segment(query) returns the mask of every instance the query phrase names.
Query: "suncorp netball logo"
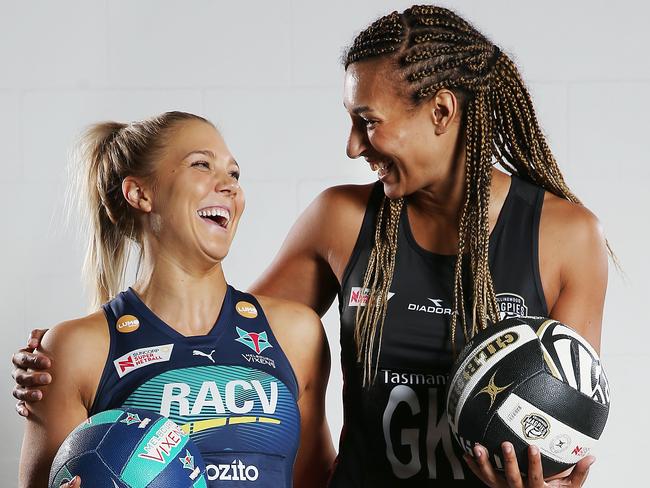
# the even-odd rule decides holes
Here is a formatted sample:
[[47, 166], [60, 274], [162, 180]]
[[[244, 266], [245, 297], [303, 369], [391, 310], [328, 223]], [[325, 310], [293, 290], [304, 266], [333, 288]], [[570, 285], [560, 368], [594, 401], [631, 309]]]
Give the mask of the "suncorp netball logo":
[[258, 316], [258, 312], [256, 308], [252, 303], [244, 301], [239, 301], [235, 307], [237, 312], [242, 316], [246, 318], [255, 318]]
[[266, 331], [258, 333], [254, 332], [248, 332], [236, 326], [236, 330], [239, 336], [235, 340], [247, 346], [258, 354], [259, 354], [266, 349], [272, 347], [268, 340]]
[[116, 328], [118, 332], [124, 333], [128, 333], [133, 332], [139, 328], [140, 324], [139, 319], [132, 315], [123, 315], [117, 320], [116, 324]]
[[499, 293], [496, 297], [501, 320], [512, 317], [520, 317], [528, 315], [528, 309], [522, 296], [512, 293]]
[[153, 346], [134, 350], [114, 360], [114, 365], [120, 378], [139, 368], [152, 364], [161, 362], [165, 362], [170, 360], [174, 344], [168, 344], [166, 345]]

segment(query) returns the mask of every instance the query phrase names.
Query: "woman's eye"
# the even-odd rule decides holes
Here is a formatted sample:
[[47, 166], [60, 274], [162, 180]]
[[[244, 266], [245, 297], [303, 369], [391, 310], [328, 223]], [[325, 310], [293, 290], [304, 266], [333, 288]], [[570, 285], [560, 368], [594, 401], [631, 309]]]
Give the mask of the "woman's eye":
[[238, 171], [232, 171], [228, 174], [230, 174], [230, 176], [237, 180], [239, 180], [240, 176], [240, 172]]
[[210, 169], [210, 165], [208, 162], [204, 161], [196, 161], [191, 164], [192, 167], [200, 167], [208, 169]]
[[371, 129], [375, 127], [376, 121], [372, 120], [368, 120], [364, 119], [364, 123], [366, 127], [366, 128]]

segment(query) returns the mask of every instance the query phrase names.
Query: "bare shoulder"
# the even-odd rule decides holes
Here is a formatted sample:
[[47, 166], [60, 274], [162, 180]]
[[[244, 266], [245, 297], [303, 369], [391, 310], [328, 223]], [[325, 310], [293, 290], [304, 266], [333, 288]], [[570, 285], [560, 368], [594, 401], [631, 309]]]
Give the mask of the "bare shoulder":
[[541, 233], [546, 237], [552, 237], [557, 244], [589, 245], [605, 247], [605, 241], [602, 227], [597, 217], [586, 207], [566, 200], [546, 191], [541, 220]]
[[256, 296], [266, 315], [273, 332], [289, 361], [297, 377], [301, 394], [318, 375], [329, 375], [329, 349], [323, 327], [319, 317], [311, 308], [302, 304], [287, 300], [263, 296]]
[[106, 318], [101, 310], [85, 317], [67, 321], [58, 324], [45, 334], [42, 344], [42, 350], [53, 360], [51, 369], [53, 378], [52, 386], [67, 384], [66, 388], [70, 388], [75, 385], [86, 408], [90, 408], [108, 355], [110, 340]]
[[264, 296], [256, 296], [266, 315], [275, 335], [283, 342], [307, 345], [305, 341], [309, 343], [320, 337], [322, 332], [322, 325], [319, 316], [309, 307], [300, 303], [279, 298]]
[[87, 316], [62, 322], [51, 328], [44, 337], [42, 344], [44, 349], [51, 350], [56, 353], [60, 351], [66, 351], [77, 348], [81, 345], [85, 345], [87, 349], [93, 349], [94, 345], [98, 345], [109, 340], [106, 317], [102, 311], [97, 311]]
[[345, 209], [365, 209], [366, 205], [374, 184], [370, 183], [371, 184], [355, 185], [349, 184], [330, 187], [319, 194], [315, 201], [326, 208], [331, 208], [333, 207]]

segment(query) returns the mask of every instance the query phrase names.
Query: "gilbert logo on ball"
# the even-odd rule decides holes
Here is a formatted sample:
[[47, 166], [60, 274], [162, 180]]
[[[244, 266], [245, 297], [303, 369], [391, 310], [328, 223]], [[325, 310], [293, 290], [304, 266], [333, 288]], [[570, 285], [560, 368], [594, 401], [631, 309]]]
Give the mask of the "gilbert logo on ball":
[[480, 332], [470, 340], [457, 359], [451, 372], [446, 407], [449, 422], [453, 435], [466, 452], [470, 452], [473, 445], [478, 442], [487, 448], [496, 467], [502, 469], [501, 442], [508, 441], [514, 445], [520, 469], [525, 473], [527, 469], [527, 449], [529, 445], [536, 445], [540, 450], [545, 477], [555, 474], [575, 464], [592, 450], [603, 430], [608, 416], [610, 399], [608, 383], [597, 354], [585, 339], [569, 327], [554, 320], [532, 317], [518, 317], [506, 319]]

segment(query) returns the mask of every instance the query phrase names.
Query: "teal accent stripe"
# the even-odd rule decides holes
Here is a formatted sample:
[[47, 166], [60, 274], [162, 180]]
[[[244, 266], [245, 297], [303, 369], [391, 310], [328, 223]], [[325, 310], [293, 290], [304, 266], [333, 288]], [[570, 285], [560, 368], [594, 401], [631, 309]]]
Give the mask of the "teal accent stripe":
[[207, 488], [206, 474], [202, 474], [195, 482], [192, 486], [192, 488]]
[[108, 410], [94, 415], [88, 420], [83, 422], [74, 429], [73, 433], [89, 428], [100, 425], [104, 424], [115, 423], [119, 418], [125, 414], [125, 412], [121, 410], [113, 409], [115, 410]]
[[66, 483], [70, 481], [73, 477], [72, 473], [66, 468], [65, 464], [59, 471], [54, 479], [49, 485], [58, 488], [62, 483]]
[[[165, 440], [159, 437], [159, 432], [165, 437], [170, 430], [169, 426], [174, 424], [168, 418], [161, 418], [154, 424], [150, 428], [137, 447], [134, 451], [129, 461], [123, 469], [121, 476], [122, 480], [131, 486], [146, 486], [157, 476], [164, 470], [171, 461], [177, 458], [187, 443], [188, 436], [179, 433], [180, 439], [179, 443], [175, 446], [171, 448], [167, 445], [155, 447], [156, 445]], [[143, 455], [149, 455], [154, 457], [158, 456], [162, 457], [162, 462], [140, 456]], [[146, 449], [149, 443], [149, 450]]]

